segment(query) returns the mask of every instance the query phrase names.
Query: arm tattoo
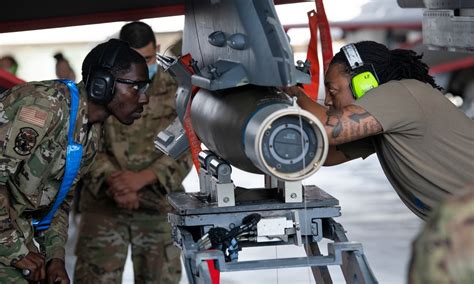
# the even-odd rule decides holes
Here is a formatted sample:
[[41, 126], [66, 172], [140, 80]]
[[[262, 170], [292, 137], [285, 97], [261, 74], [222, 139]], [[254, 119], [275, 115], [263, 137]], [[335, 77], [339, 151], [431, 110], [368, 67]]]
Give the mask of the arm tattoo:
[[364, 134], [368, 134], [369, 132], [368, 125], [366, 124], [363, 125], [364, 129]]
[[333, 128], [332, 133], [333, 138], [337, 138], [341, 133], [343, 130], [343, 126], [341, 120], [343, 114], [344, 113], [340, 110], [331, 109], [326, 112], [327, 116], [326, 125]]
[[371, 115], [366, 111], [363, 113], [356, 113], [349, 115], [349, 118], [354, 121], [358, 123], [365, 118], [369, 117]]
[[364, 109], [358, 106], [350, 105], [341, 110], [336, 110], [332, 109], [327, 111], [326, 129], [330, 139], [330, 144], [342, 144], [348, 142], [357, 140], [380, 133], [382, 128], [378, 121], [369, 113]]

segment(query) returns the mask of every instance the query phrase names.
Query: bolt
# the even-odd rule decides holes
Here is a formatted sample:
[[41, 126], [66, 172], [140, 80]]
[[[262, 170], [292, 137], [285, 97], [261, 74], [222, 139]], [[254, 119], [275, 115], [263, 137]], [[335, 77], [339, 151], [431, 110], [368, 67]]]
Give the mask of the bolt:
[[224, 197], [223, 199], [224, 203], [228, 203], [230, 201], [229, 197]]
[[212, 79], [217, 79], [221, 74], [217, 71], [217, 67], [213, 66], [215, 65], [210, 65], [206, 68], [208, 69], [208, 73], [211, 75]]
[[297, 195], [296, 193], [293, 193], [289, 196], [293, 199], [296, 199]]

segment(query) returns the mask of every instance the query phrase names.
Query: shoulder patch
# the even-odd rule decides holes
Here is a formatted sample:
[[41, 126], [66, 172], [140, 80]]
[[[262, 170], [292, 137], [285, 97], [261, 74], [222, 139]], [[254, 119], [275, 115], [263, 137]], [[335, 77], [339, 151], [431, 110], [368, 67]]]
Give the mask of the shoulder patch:
[[23, 160], [27, 159], [35, 150], [41, 142], [49, 128], [53, 117], [53, 114], [34, 105], [24, 105], [17, 111], [15, 118], [10, 121], [9, 129], [3, 146], [4, 155], [8, 157]]
[[48, 118], [48, 113], [45, 111], [30, 107], [22, 107], [20, 111], [18, 119], [23, 122], [32, 124], [42, 128], [45, 126], [47, 118]]
[[39, 136], [38, 132], [34, 129], [30, 127], [23, 127], [22, 129], [21, 127], [19, 132], [15, 138], [13, 150], [19, 155], [21, 156], [25, 156], [30, 155], [32, 150], [35, 146], [37, 142], [37, 137]]

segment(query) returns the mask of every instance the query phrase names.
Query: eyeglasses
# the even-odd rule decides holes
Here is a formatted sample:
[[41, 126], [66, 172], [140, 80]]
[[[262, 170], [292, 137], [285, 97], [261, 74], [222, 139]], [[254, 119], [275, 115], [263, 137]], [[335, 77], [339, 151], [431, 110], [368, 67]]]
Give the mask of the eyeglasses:
[[145, 93], [148, 88], [151, 81], [149, 80], [142, 81], [138, 81], [126, 79], [116, 78], [115, 81], [119, 83], [125, 84], [132, 85], [132, 88], [140, 94], [143, 93]]

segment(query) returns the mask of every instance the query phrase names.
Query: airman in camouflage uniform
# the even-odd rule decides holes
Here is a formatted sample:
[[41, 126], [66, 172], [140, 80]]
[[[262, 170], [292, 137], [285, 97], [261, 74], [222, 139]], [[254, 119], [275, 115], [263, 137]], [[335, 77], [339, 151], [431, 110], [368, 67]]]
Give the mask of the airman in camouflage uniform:
[[[123, 126], [112, 118], [106, 121], [104, 128], [104, 150], [98, 153], [97, 160], [84, 184], [80, 200], [81, 218], [78, 242], [76, 248], [77, 259], [74, 277], [76, 283], [121, 283], [129, 244], [131, 244], [135, 283], [179, 283], [181, 269], [179, 249], [172, 244], [170, 227], [167, 221], [167, 213], [171, 209], [166, 199], [166, 194], [173, 191], [182, 190], [182, 181], [190, 171], [191, 163], [189, 155], [177, 161], [173, 160], [155, 149], [153, 143], [154, 135], [165, 128], [176, 118], [175, 99], [176, 84], [169, 74], [160, 70], [155, 75], [148, 93], [150, 102], [146, 107], [142, 119], [130, 126]], [[137, 209], [121, 208], [108, 191], [107, 178], [117, 172], [131, 171], [137, 173], [144, 170], [150, 170], [157, 176], [154, 182], [138, 189], [136, 194], [139, 201]]]
[[[43, 81], [23, 84], [9, 90], [0, 95], [0, 283], [27, 283], [31, 281], [47, 280], [47, 284], [58, 280], [61, 284], [70, 283], [64, 266], [64, 245], [67, 239], [68, 221], [68, 214], [73, 196], [72, 189], [81, 176], [85, 174], [92, 162], [99, 144], [99, 125], [111, 113], [120, 117], [121, 121], [133, 122], [134, 116], [109, 104], [105, 107], [90, 101], [83, 82], [77, 84], [79, 99], [77, 117], [70, 118], [71, 95], [67, 85], [59, 81]], [[76, 124], [73, 134], [74, 142], [82, 144], [83, 152], [80, 169], [65, 200], [56, 212], [49, 228], [39, 238], [33, 235], [32, 218], [39, 220], [50, 210], [58, 193], [65, 171], [66, 149], [68, 145], [69, 119], [75, 119]], [[131, 78], [147, 79], [146, 74], [147, 70], [143, 58], [134, 51], [127, 47], [130, 51], [127, 53], [130, 70], [122, 70], [124, 77]], [[138, 95], [128, 91], [129, 86], [117, 86], [114, 101], [135, 108], [141, 108], [141, 104], [147, 102], [145, 94]], [[89, 75], [84, 69], [90, 70], [90, 63], [96, 65], [104, 44], [91, 50], [83, 64], [83, 75]], [[21, 272], [30, 270], [30, 275], [23, 277]], [[34, 241], [39, 243], [41, 250], [40, 255]], [[135, 52], [135, 58], [128, 55]]]
[[467, 193], [453, 197], [445, 201], [437, 210], [414, 242], [409, 278], [409, 283], [415, 284], [434, 283], [474, 283], [474, 186]]
[[[33, 242], [31, 218], [46, 212], [52, 204], [58, 191], [62, 176], [64, 172], [65, 152], [68, 143], [67, 136], [70, 111], [70, 95], [66, 84], [56, 81], [45, 81], [28, 83], [9, 90], [1, 95], [0, 142], [0, 183], [2, 190], [0, 194], [0, 282], [4, 283], [4, 279], [26, 282], [19, 271], [10, 266], [13, 260], [19, 260], [31, 251], [38, 252]], [[88, 126], [87, 101], [83, 84], [79, 84], [80, 96], [78, 115], [76, 121], [75, 140], [83, 144], [84, 150], [82, 165], [79, 176], [84, 174], [91, 163], [98, 144], [98, 134], [97, 125]], [[44, 237], [44, 252], [48, 261], [54, 258], [64, 259], [64, 245], [67, 239], [68, 214], [73, 195], [69, 194]]]

